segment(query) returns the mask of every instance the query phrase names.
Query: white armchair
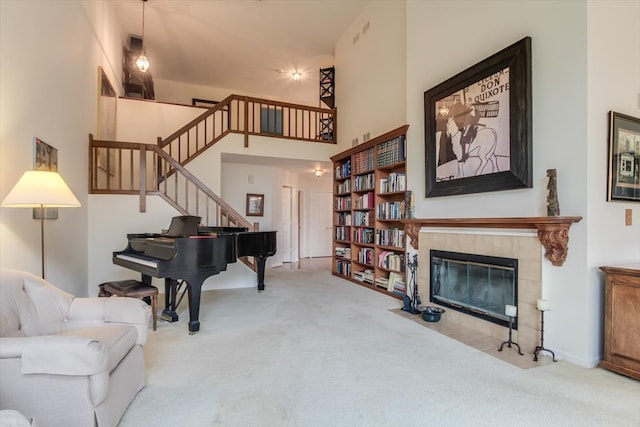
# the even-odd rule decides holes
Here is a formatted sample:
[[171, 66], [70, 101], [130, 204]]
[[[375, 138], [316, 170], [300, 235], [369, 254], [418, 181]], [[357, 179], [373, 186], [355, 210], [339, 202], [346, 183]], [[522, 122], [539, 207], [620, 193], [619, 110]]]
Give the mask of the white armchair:
[[40, 427], [54, 426], [77, 427], [111, 427], [116, 425], [135, 396], [146, 384], [146, 374], [142, 348], [146, 342], [151, 311], [149, 306], [140, 300], [131, 298], [76, 298], [35, 275], [13, 270], [0, 270], [0, 410], [9, 409], [18, 411], [36, 421]]

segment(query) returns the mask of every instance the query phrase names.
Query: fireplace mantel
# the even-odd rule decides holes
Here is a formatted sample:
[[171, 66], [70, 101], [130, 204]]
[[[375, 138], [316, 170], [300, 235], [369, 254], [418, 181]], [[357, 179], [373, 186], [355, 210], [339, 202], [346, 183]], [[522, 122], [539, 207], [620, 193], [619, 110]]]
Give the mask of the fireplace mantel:
[[555, 266], [562, 266], [567, 256], [569, 235], [569, 229], [572, 223], [578, 222], [583, 218], [579, 216], [546, 216], [542, 217], [515, 217], [493, 218], [438, 218], [404, 219], [405, 230], [410, 239], [411, 246], [418, 250], [418, 238], [421, 227], [479, 228], [504, 229], [537, 229], [539, 239], [546, 250], [545, 257]]

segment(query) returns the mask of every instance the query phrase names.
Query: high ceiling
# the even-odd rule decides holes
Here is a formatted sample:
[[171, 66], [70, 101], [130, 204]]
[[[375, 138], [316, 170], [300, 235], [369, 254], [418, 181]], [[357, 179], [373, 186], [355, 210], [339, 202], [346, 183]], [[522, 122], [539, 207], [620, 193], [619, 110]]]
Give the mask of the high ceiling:
[[[248, 93], [258, 96], [315, 106], [319, 97], [319, 68], [334, 66], [334, 47], [337, 40], [364, 9], [369, 0], [147, 0], [144, 5], [144, 48], [151, 64], [150, 71], [154, 78], [228, 89], [233, 93]], [[131, 35], [142, 37], [143, 0], [112, 0], [123, 32], [123, 41]], [[253, 159], [248, 156], [236, 156], [222, 160], [248, 163], [273, 164], [297, 173], [312, 173], [316, 167], [331, 171], [330, 162], [312, 162], [266, 158]], [[292, 74], [296, 70], [304, 76], [298, 81], [293, 80]]]
[[[257, 95], [275, 97], [295, 102], [319, 99], [319, 69], [334, 65], [334, 46], [336, 41], [366, 6], [366, 0], [149, 0], [144, 3], [145, 14], [144, 46], [151, 65], [150, 71], [155, 78], [229, 89]], [[142, 0], [114, 0], [115, 10], [122, 27], [123, 39], [128, 40], [128, 35], [142, 36]], [[304, 77], [296, 83], [290, 75], [296, 70]]]

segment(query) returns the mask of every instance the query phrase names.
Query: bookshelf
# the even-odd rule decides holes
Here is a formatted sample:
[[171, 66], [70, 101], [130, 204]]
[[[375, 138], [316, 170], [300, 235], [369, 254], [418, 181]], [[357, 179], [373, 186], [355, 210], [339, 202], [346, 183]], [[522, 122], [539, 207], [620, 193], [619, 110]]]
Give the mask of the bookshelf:
[[406, 173], [406, 133], [409, 125], [405, 125], [331, 157], [333, 164], [334, 221], [332, 274], [397, 298], [404, 297], [406, 284], [406, 237], [402, 220], [406, 218], [408, 209]]

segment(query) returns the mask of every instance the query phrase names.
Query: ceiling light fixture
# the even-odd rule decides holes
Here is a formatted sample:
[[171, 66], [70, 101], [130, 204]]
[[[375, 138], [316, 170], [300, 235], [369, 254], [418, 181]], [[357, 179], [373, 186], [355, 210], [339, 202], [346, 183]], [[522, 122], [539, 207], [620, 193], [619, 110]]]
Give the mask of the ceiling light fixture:
[[302, 78], [302, 74], [296, 71], [292, 73], [292, 76], [295, 81], [301, 80], [300, 79]]
[[143, 73], [149, 70], [150, 65], [148, 59], [145, 55], [144, 48], [144, 38], [145, 16], [145, 4], [147, 0], [142, 0], [142, 35], [141, 50], [140, 55], [136, 61], [136, 67]]

